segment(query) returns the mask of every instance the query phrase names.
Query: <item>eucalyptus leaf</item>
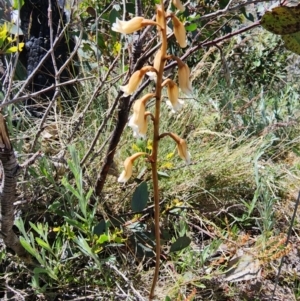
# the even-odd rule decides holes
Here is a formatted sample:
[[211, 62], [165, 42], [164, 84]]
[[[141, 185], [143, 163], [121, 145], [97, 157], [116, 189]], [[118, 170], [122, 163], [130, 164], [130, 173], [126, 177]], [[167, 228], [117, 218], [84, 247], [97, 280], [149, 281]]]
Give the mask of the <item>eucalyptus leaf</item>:
[[300, 31], [295, 33], [282, 36], [282, 40], [283, 39], [285, 43], [285, 47], [289, 50], [296, 54], [300, 55]]
[[143, 210], [146, 207], [149, 196], [148, 187], [146, 182], [142, 182], [136, 189], [134, 192], [132, 199], [131, 206], [133, 211], [135, 212], [139, 212]]
[[106, 222], [103, 218], [94, 228], [93, 230], [93, 234], [95, 234], [99, 236], [106, 232]]
[[179, 251], [189, 246], [191, 242], [191, 239], [189, 237], [185, 236], [181, 237], [180, 237], [171, 245], [170, 252], [174, 252]]
[[271, 11], [267, 11], [263, 16], [260, 23], [262, 27], [275, 34], [283, 35], [296, 33], [296, 32], [300, 31], [300, 6], [292, 7], [282, 6], [273, 8]]

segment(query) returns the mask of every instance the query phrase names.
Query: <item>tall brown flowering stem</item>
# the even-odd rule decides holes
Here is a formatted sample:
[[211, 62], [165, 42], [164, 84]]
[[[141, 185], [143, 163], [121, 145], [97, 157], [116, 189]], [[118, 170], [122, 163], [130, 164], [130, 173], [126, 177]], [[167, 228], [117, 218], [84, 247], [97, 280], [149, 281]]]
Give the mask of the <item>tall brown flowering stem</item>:
[[161, 248], [160, 239], [159, 214], [160, 210], [159, 205], [159, 192], [158, 179], [157, 166], [158, 146], [160, 138], [159, 131], [160, 109], [162, 95], [162, 85], [165, 59], [167, 51], [167, 42], [166, 23], [164, 7], [163, 1], [161, 0], [161, 12], [158, 8], [159, 20], [158, 22], [161, 26], [160, 31], [161, 35], [161, 39], [162, 45], [160, 51], [161, 51], [161, 55], [159, 68], [157, 76], [156, 88], [155, 97], [156, 97], [155, 110], [153, 126], [153, 144], [152, 153], [150, 157], [150, 161], [152, 169], [152, 176], [154, 195], [153, 194], [154, 202], [154, 208], [155, 228], [156, 250], [156, 259], [154, 275], [150, 292], [150, 300], [154, 298], [154, 294], [155, 288], [158, 278], [160, 263]]
[[[157, 83], [155, 93], [149, 93], [134, 102], [133, 109], [133, 113], [128, 122], [128, 126], [132, 128], [134, 138], [145, 138], [147, 134], [148, 117], [151, 118], [153, 125], [153, 136], [152, 153], [146, 157], [151, 164], [152, 174], [154, 209], [156, 250], [156, 261], [154, 275], [149, 297], [150, 301], [154, 298], [154, 294], [159, 274], [161, 249], [159, 219], [160, 221], [159, 194], [157, 166], [159, 140], [166, 135], [171, 136], [177, 144], [178, 154], [188, 165], [190, 162], [190, 154], [187, 149], [187, 144], [185, 140], [173, 133], [164, 134], [160, 135], [159, 131], [160, 119], [160, 110], [162, 98], [162, 88], [167, 85], [167, 92], [169, 100], [165, 103], [170, 106], [174, 112], [178, 110], [183, 103], [178, 98], [178, 86], [170, 79], [163, 81], [163, 75], [166, 59], [171, 58], [178, 62], [178, 75], [179, 87], [184, 94], [192, 94], [192, 89], [191, 84], [189, 79], [190, 71], [187, 65], [178, 58], [171, 56], [167, 56], [167, 37], [166, 14], [164, 8], [163, 0], [160, 0], [160, 5], [157, 5], [155, 26], [157, 24], [157, 29], [161, 42], [161, 46], [155, 55], [154, 66], [145, 66], [134, 72], [131, 76], [127, 85], [120, 87], [125, 96], [133, 94], [141, 84], [145, 74]], [[137, 17], [127, 21], [116, 20], [112, 27], [113, 30], [125, 34], [138, 30], [147, 25], [145, 19], [141, 17]], [[118, 179], [119, 183], [126, 183], [132, 175], [132, 171], [134, 160], [146, 153], [137, 153], [127, 158], [124, 162], [124, 169]], [[177, 42], [181, 48], [186, 48], [186, 32], [184, 26], [178, 18], [173, 15], [173, 22], [175, 35]], [[155, 106], [154, 115], [150, 112], [146, 112], [146, 102], [152, 98], [155, 98]], [[179, 0], [174, 2], [177, 8], [184, 8]]]

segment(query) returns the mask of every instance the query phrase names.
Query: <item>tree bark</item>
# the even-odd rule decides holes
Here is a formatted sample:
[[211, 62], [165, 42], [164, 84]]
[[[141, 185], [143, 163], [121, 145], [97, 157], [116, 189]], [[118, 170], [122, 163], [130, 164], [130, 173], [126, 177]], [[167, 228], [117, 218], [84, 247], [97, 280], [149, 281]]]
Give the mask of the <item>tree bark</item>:
[[29, 254], [25, 250], [20, 243], [19, 239], [13, 231], [14, 219], [14, 203], [16, 199], [16, 192], [17, 178], [20, 168], [17, 161], [11, 144], [6, 125], [5, 121], [2, 114], [0, 114], [0, 193], [1, 215], [1, 231], [0, 233], [6, 246], [11, 249], [20, 257], [24, 259], [29, 259]]

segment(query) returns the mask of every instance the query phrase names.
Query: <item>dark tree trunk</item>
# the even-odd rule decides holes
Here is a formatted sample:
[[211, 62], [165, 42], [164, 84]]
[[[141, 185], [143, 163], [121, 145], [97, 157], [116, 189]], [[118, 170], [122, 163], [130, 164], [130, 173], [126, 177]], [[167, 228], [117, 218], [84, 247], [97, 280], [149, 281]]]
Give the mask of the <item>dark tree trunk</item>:
[[[24, 51], [21, 54], [21, 60], [27, 71], [27, 76], [32, 74], [51, 46], [50, 39], [49, 12], [48, 14], [49, 0], [26, 0], [20, 11], [21, 27], [24, 35], [25, 43]], [[36, 73], [32, 82], [28, 88], [31, 92], [35, 92], [47, 87], [55, 83], [55, 72], [51, 56], [49, 56], [45, 61], [43, 65]], [[51, 0], [53, 39], [57, 37], [66, 23], [66, 15], [62, 6], [60, 7], [57, 0]], [[74, 48], [74, 44], [68, 39], [66, 34], [61, 40], [55, 50], [55, 56], [58, 70], [66, 61], [70, 52]], [[60, 76], [60, 83], [70, 79], [71, 75], [66, 68]], [[54, 89], [41, 95], [42, 100], [51, 99], [54, 94]], [[31, 99], [29, 103], [34, 102]]]

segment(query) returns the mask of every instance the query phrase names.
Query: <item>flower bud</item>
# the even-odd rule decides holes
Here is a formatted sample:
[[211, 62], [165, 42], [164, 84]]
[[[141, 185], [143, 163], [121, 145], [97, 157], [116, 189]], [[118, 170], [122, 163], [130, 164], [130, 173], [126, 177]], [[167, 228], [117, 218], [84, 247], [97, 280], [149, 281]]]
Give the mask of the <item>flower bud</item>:
[[143, 152], [139, 152], [127, 158], [126, 159], [124, 162], [124, 169], [118, 179], [118, 182], [122, 183], [126, 183], [130, 178], [132, 175], [133, 164], [136, 159], [142, 155], [146, 154]]
[[174, 113], [180, 110], [184, 102], [178, 99], [179, 93], [178, 87], [177, 86], [171, 79], [167, 79], [162, 83], [162, 87], [163, 86], [167, 85], [167, 92], [169, 100], [166, 102], [168, 106], [172, 108], [172, 112]]
[[147, 94], [143, 97], [135, 101], [134, 105], [133, 106], [133, 114], [130, 118], [128, 125], [128, 126], [132, 128], [133, 132], [133, 136], [136, 138], [146, 138], [147, 126], [148, 121], [146, 116], [145, 115], [145, 110], [146, 104], [148, 100], [154, 97], [154, 94], [150, 93], [148, 94]]
[[192, 89], [191, 83], [189, 78], [190, 76], [190, 70], [188, 66], [179, 59], [177, 59], [178, 67], [178, 76], [179, 86], [182, 92], [188, 96], [192, 95], [193, 92]]
[[146, 26], [151, 25], [157, 25], [157, 23], [151, 20], [146, 19], [142, 17], [135, 17], [128, 21], [122, 21], [117, 18], [115, 23], [113, 23], [112, 28], [113, 31], [118, 32], [125, 34], [129, 34], [139, 30]]
[[165, 16], [163, 11], [161, 5], [156, 5], [156, 21], [163, 30], [165, 27]]
[[150, 71], [157, 71], [151, 66], [146, 66], [133, 73], [129, 80], [128, 84], [124, 86], [120, 86], [121, 91], [125, 92], [124, 93], [124, 96], [132, 95], [136, 90], [140, 84], [145, 74]]
[[178, 155], [184, 160], [185, 160], [186, 164], [190, 164], [191, 162], [191, 157], [189, 152], [188, 151], [186, 141], [174, 133], [169, 133], [171, 132], [163, 134], [160, 136], [165, 136], [167, 135], [171, 137], [177, 144]]
[[174, 34], [175, 36], [177, 41], [181, 48], [185, 48], [187, 46], [186, 41], [186, 31], [184, 26], [180, 20], [174, 15], [173, 14], [172, 18], [174, 30]]
[[[153, 66], [157, 72], [159, 71], [161, 60], [161, 50], [159, 49], [156, 53], [155, 57], [154, 58]], [[147, 76], [152, 80], [156, 81], [157, 77], [157, 73], [153, 71], [149, 71], [151, 72], [147, 72]], [[165, 62], [164, 60], [164, 64], [165, 66]]]
[[191, 162], [191, 157], [189, 151], [188, 153], [187, 145], [186, 141], [184, 139], [180, 138], [179, 142], [177, 144], [177, 148], [179, 156], [184, 160], [185, 160], [186, 164], [190, 164]]
[[185, 6], [183, 6], [180, 0], [172, 0], [173, 5], [179, 10], [182, 12], [186, 11], [185, 10]]

